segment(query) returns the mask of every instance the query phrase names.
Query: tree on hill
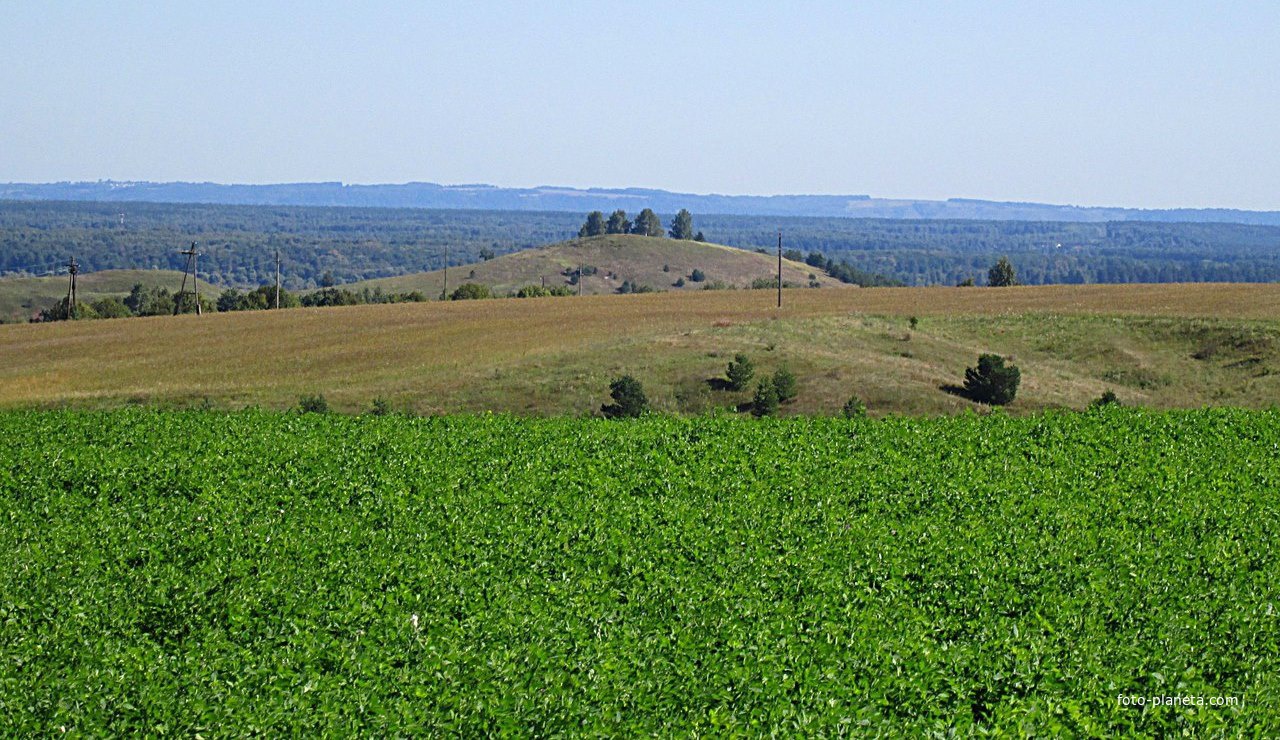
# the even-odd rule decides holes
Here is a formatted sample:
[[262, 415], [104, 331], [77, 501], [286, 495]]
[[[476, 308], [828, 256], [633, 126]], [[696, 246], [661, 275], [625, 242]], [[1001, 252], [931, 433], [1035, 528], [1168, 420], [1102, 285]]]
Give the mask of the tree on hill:
[[779, 401], [774, 383], [769, 380], [762, 380], [758, 385], [752, 401], [751, 412], [758, 417], [773, 415], [778, 409]]
[[698, 231], [693, 238], [694, 241], [699, 242], [706, 242], [706, 237], [702, 231]]
[[705, 274], [702, 270], [695, 268], [690, 272], [689, 279], [694, 282], [702, 282], [706, 280]]
[[635, 418], [640, 416], [649, 409], [647, 397], [640, 382], [630, 375], [624, 375], [614, 380], [610, 385], [610, 393], [613, 403], [602, 405], [601, 411], [608, 418]]
[[491, 293], [489, 287], [485, 285], [473, 283], [464, 283], [457, 288], [450, 296], [450, 300], [486, 299], [491, 297]]
[[1014, 286], [1018, 284], [1015, 271], [1012, 265], [1007, 258], [1002, 256], [993, 267], [989, 270], [988, 277], [988, 284], [992, 287], [1005, 287]]
[[728, 386], [731, 391], [743, 391], [754, 376], [754, 367], [749, 357], [744, 354], [737, 354], [729, 364], [727, 370]]
[[580, 229], [578, 234], [579, 238], [598, 236], [606, 233], [606, 224], [603, 213], [599, 211], [593, 211], [588, 214], [586, 221]]
[[662, 237], [665, 233], [661, 220], [652, 209], [644, 208], [637, 217], [632, 226], [631, 233], [637, 235], [655, 237]]
[[606, 234], [626, 234], [630, 232], [632, 225], [624, 210], [618, 209], [611, 214], [606, 224]]
[[779, 403], [785, 403], [795, 399], [798, 394], [796, 376], [785, 367], [777, 370], [773, 376], [772, 381]]
[[672, 220], [670, 234], [671, 238], [679, 240], [689, 240], [693, 238], [692, 214], [686, 209], [681, 209]]
[[1020, 370], [1014, 365], [1006, 366], [1004, 357], [993, 354], [984, 354], [979, 357], [978, 367], [966, 369], [964, 387], [969, 397], [974, 401], [994, 405], [1005, 405], [1014, 400], [1020, 381]]

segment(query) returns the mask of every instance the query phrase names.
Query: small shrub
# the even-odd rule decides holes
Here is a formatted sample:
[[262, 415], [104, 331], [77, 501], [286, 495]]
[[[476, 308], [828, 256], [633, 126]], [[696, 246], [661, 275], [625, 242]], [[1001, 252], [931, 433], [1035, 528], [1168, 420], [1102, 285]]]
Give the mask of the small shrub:
[[855, 395], [849, 398], [844, 405], [842, 409], [842, 414], [846, 419], [863, 418], [867, 416], [867, 410], [864, 402]]
[[610, 385], [610, 393], [613, 403], [601, 406], [601, 410], [606, 418], [635, 418], [640, 416], [648, 410], [648, 401], [642, 386], [639, 381], [629, 375], [624, 375], [614, 380]]
[[790, 371], [784, 367], [777, 370], [773, 376], [772, 381], [779, 403], [786, 403], [795, 399], [798, 395], [797, 380], [795, 375]]
[[685, 286], [685, 281], [683, 277], [679, 277], [673, 284], [674, 287], [680, 288]]
[[992, 405], [1005, 405], [1014, 400], [1020, 381], [1020, 370], [1014, 365], [1006, 366], [1004, 358], [994, 354], [984, 354], [979, 357], [978, 367], [966, 369], [964, 387], [970, 398], [975, 401]]
[[392, 411], [390, 402], [384, 397], [379, 396], [373, 399], [368, 414], [375, 416], [384, 416], [389, 415]]
[[909, 325], [911, 330], [915, 330], [917, 328], [919, 321], [916, 316], [911, 316], [909, 319]]
[[705, 273], [699, 269], [693, 269], [688, 278], [693, 282], [702, 282], [706, 280]]
[[1108, 389], [1099, 397], [1091, 402], [1090, 408], [1099, 408], [1107, 406], [1117, 406], [1122, 405], [1117, 395], [1112, 390]]
[[768, 380], [764, 380], [759, 383], [753, 398], [751, 410], [753, 415], [760, 417], [772, 415], [777, 412], [779, 404], [777, 392], [774, 383]]
[[754, 368], [750, 358], [743, 354], [737, 354], [734, 359], [728, 364], [727, 375], [729, 389], [735, 391], [743, 391], [754, 376]]
[[473, 283], [465, 283], [461, 285], [451, 294], [450, 299], [455, 301], [459, 300], [486, 299], [491, 297], [491, 293], [489, 287], [485, 285]]
[[299, 413], [328, 413], [330, 409], [326, 399], [322, 394], [315, 394], [300, 397], [297, 409]]

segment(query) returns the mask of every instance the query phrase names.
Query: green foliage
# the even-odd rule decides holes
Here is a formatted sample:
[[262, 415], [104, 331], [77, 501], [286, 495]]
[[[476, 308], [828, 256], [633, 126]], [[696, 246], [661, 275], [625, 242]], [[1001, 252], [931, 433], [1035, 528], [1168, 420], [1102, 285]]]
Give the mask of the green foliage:
[[[238, 412], [0, 412], [0, 553], [0, 704], [4, 736], [222, 736], [382, 737], [511, 735], [641, 737], [852, 736], [1272, 737], [1280, 729], [1274, 539], [1280, 528], [1280, 412], [1225, 409], [1160, 413], [1118, 407], [1106, 413], [892, 418], [856, 429], [840, 419], [647, 418], [631, 423], [493, 416], [417, 418]], [[1238, 707], [1125, 706], [1119, 695], [1243, 697]]]
[[854, 395], [847, 400], [842, 409], [842, 416], [847, 419], [865, 418], [867, 415], [866, 405], [858, 396]]
[[372, 402], [368, 413], [373, 416], [385, 416], [392, 413], [392, 409], [390, 401], [384, 397], [380, 396], [374, 398]]
[[[219, 285], [244, 288], [274, 281], [273, 250], [281, 248], [286, 286], [295, 291], [312, 288], [326, 271], [339, 283], [441, 268], [446, 245], [454, 265], [478, 261], [486, 250], [500, 254], [573, 238], [583, 223], [579, 214], [552, 212], [150, 203], [8, 202], [0, 205], [0, 274], [49, 272], [66, 263], [73, 250], [84, 272], [115, 268], [155, 267], [182, 270], [183, 258], [172, 247], [195, 240], [217, 242], [217, 251], [201, 258], [201, 277]], [[847, 283], [880, 280], [953, 285], [974, 274], [974, 264], [991, 265], [1002, 253], [1017, 263], [1021, 284], [1127, 282], [1272, 282], [1280, 280], [1280, 227], [1222, 223], [1160, 223], [1141, 221], [1103, 223], [845, 218], [785, 218], [787, 245], [808, 251], [823, 251], [834, 264], [850, 266]], [[699, 223], [722, 243], [773, 254], [779, 222], [776, 216], [699, 215]], [[117, 214], [127, 212], [128, 229], [118, 228]], [[1045, 250], [1044, 245], [1063, 244], [1063, 249]]]
[[681, 240], [689, 240], [693, 238], [692, 215], [687, 209], [681, 209], [672, 220], [670, 232], [671, 238]]
[[689, 276], [689, 280], [693, 282], [704, 282], [706, 279], [706, 274], [701, 270], [696, 268], [691, 271]]
[[1004, 357], [993, 354], [981, 354], [976, 368], [966, 368], [964, 388], [968, 396], [974, 401], [992, 405], [1006, 405], [1014, 400], [1020, 381], [1020, 370], [1014, 365], [1006, 366]]
[[326, 399], [322, 394], [315, 394], [311, 395], [305, 395], [300, 398], [297, 408], [298, 412], [303, 414], [312, 413], [324, 414], [329, 413], [330, 408]]
[[1118, 406], [1122, 404], [1114, 390], [1108, 389], [1099, 397], [1091, 402], [1090, 407], [1095, 408], [1110, 406]]
[[777, 369], [772, 378], [772, 384], [775, 389], [779, 403], [786, 403], [793, 400], [797, 397], [798, 391], [797, 378], [791, 371], [784, 367]]
[[913, 330], [917, 329], [919, 322], [918, 318], [915, 316], [911, 316], [908, 321], [910, 329]]
[[1005, 287], [1014, 286], [1018, 284], [1015, 271], [1012, 265], [1007, 258], [1002, 256], [992, 267], [988, 273], [988, 284], [992, 287]]
[[665, 233], [661, 220], [652, 209], [644, 208], [637, 217], [632, 226], [631, 233], [643, 236], [658, 237], [663, 237]]
[[598, 236], [606, 233], [606, 224], [603, 213], [599, 211], [593, 211], [588, 214], [586, 221], [579, 230], [578, 235], [581, 238]]
[[693, 238], [694, 241], [699, 242], [706, 242], [707, 240], [703, 232], [699, 230]]
[[975, 287], [976, 283], [973, 277], [967, 277], [957, 283], [957, 287]]
[[802, 262], [805, 258], [804, 254], [799, 249], [786, 249], [783, 253], [783, 258], [790, 261]]
[[606, 234], [626, 234], [630, 232], [632, 225], [624, 210], [618, 209], [611, 214], [606, 224]]
[[450, 296], [450, 300], [464, 300], [487, 299], [492, 297], [490, 289], [487, 285], [472, 283], [465, 283], [457, 287]]
[[775, 415], [779, 406], [779, 400], [776, 387], [770, 378], [758, 383], [751, 405], [751, 413], [758, 417]]
[[160, 287], [146, 288], [140, 284], [133, 286], [129, 295], [124, 300], [125, 305], [137, 316], [171, 315], [175, 312], [173, 298], [167, 289]]
[[754, 377], [754, 366], [749, 357], [744, 354], [737, 354], [733, 360], [728, 364], [727, 371], [728, 386], [730, 390], [737, 391], [745, 390], [748, 384]]
[[610, 383], [610, 393], [613, 403], [601, 406], [601, 410], [606, 418], [636, 418], [644, 414], [648, 409], [648, 400], [640, 381], [629, 375], [623, 375]]
[[674, 287], [680, 288], [686, 285], [685, 279], [683, 277], [679, 277], [673, 284]]

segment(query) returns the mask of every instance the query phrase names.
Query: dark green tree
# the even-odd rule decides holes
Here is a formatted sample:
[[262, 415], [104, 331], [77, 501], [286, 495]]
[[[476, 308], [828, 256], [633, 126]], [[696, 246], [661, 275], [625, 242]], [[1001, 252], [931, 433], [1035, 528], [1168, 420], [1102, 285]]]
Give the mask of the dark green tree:
[[606, 233], [611, 234], [626, 234], [630, 232], [632, 224], [624, 210], [618, 209], [611, 214], [606, 224]]
[[692, 214], [686, 209], [681, 209], [672, 220], [670, 234], [671, 238], [681, 240], [690, 240], [694, 237], [692, 222]]
[[754, 367], [749, 357], [744, 354], [737, 354], [734, 359], [728, 365], [727, 371], [728, 387], [734, 391], [740, 391], [745, 389], [754, 376]]
[[90, 303], [90, 307], [98, 318], [125, 318], [133, 315], [129, 308], [125, 305], [121, 299], [113, 296], [106, 296]]
[[992, 268], [988, 271], [988, 284], [992, 287], [1007, 287], [1017, 285], [1016, 273], [1012, 265], [1007, 258], [1002, 256]]
[[763, 380], [758, 385], [753, 398], [751, 410], [755, 416], [760, 417], [772, 415], [777, 412], [779, 404], [776, 388], [770, 380]]
[[699, 242], [707, 242], [706, 237], [702, 231], [698, 231], [693, 238], [694, 241]]
[[779, 403], [785, 403], [795, 399], [798, 394], [797, 380], [795, 375], [785, 367], [777, 369], [772, 379], [772, 383], [775, 389]]
[[1117, 406], [1122, 405], [1118, 397], [1113, 390], [1108, 389], [1098, 398], [1091, 402], [1090, 408], [1099, 408], [1109, 406]]
[[484, 299], [491, 298], [491, 291], [487, 285], [472, 283], [464, 283], [457, 288], [450, 296], [450, 300], [461, 300]]
[[632, 226], [631, 233], [644, 236], [657, 237], [662, 237], [665, 233], [661, 220], [652, 209], [644, 208], [637, 217]]
[[326, 399], [322, 394], [315, 394], [301, 397], [297, 409], [301, 413], [328, 413], [330, 409]]
[[606, 418], [635, 418], [640, 416], [648, 410], [648, 401], [642, 386], [638, 380], [629, 375], [623, 375], [610, 383], [610, 393], [613, 403], [602, 405], [601, 410]]
[[1020, 370], [1014, 365], [1006, 365], [1003, 357], [993, 354], [984, 354], [979, 357], [977, 368], [966, 368], [964, 387], [969, 397], [975, 401], [992, 405], [1005, 405], [1014, 400], [1020, 381]]
[[579, 238], [598, 236], [606, 233], [606, 225], [603, 213], [599, 211], [593, 211], [588, 214], [586, 221], [580, 229], [578, 234]]
[[867, 410], [864, 402], [858, 396], [854, 395], [845, 403], [842, 409], [842, 413], [845, 419], [864, 418], [867, 414]]
[[699, 269], [693, 269], [690, 274], [689, 279], [693, 282], [701, 282], [705, 281], [706, 277], [704, 272]]

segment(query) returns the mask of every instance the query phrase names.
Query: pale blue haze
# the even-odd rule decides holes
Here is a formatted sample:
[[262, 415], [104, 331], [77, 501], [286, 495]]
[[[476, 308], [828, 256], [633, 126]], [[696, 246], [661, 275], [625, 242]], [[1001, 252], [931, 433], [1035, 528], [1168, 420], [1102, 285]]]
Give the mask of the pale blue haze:
[[906, 198], [966, 197], [1095, 205], [1280, 209], [1280, 2], [1009, 2], [283, 3], [0, 2], [0, 182], [115, 179], [260, 183], [298, 181], [488, 183], [500, 185], [635, 186], [720, 194], [857, 193]]

